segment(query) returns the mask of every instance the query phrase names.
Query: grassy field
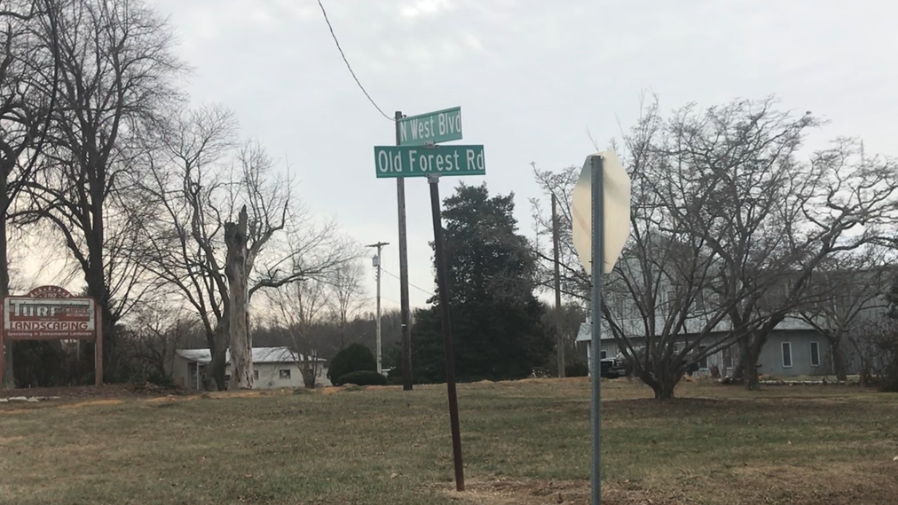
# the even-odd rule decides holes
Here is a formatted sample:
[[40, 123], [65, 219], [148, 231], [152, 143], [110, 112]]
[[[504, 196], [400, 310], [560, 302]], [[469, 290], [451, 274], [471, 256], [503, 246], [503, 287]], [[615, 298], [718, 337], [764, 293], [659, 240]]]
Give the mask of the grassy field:
[[[0, 404], [0, 504], [421, 504], [588, 504], [589, 485], [589, 382], [581, 379], [464, 384], [459, 387], [460, 414], [468, 491], [455, 493], [444, 386], [420, 386], [408, 393], [397, 388], [333, 389], [304, 394], [282, 391], [145, 398], [113, 393], [95, 399], [73, 398], [35, 404]], [[603, 382], [603, 486], [606, 504], [898, 504], [898, 396], [836, 386], [770, 387], [756, 394], [714, 384], [688, 383], [678, 388], [678, 400], [663, 403], [648, 399], [650, 390], [624, 380]]]

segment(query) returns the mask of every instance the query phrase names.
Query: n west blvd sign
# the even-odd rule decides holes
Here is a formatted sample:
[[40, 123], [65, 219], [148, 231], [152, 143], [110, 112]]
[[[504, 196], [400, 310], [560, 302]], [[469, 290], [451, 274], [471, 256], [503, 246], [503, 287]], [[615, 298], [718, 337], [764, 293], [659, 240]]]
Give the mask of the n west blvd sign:
[[422, 146], [428, 143], [437, 144], [450, 141], [462, 139], [462, 128], [460, 107], [457, 107], [404, 118], [398, 120], [398, 138], [400, 146]]
[[404, 146], [375, 146], [376, 178], [423, 177], [436, 174], [446, 176], [485, 175], [484, 152], [484, 145], [451, 145], [445, 146], [410, 147]]

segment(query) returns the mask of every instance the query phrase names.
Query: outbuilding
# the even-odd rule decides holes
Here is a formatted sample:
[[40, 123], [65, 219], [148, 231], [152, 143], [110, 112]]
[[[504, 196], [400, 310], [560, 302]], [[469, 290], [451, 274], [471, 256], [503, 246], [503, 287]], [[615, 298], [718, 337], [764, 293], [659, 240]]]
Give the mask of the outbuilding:
[[[327, 376], [327, 361], [317, 357], [307, 357], [293, 351], [286, 347], [260, 347], [252, 349], [254, 380], [254, 389], [296, 388], [305, 386], [300, 366], [315, 366], [316, 385], [330, 385]], [[182, 388], [201, 391], [208, 364], [212, 361], [210, 349], [180, 349], [175, 352], [171, 372], [173, 380]], [[230, 350], [226, 354], [226, 362], [230, 365]]]

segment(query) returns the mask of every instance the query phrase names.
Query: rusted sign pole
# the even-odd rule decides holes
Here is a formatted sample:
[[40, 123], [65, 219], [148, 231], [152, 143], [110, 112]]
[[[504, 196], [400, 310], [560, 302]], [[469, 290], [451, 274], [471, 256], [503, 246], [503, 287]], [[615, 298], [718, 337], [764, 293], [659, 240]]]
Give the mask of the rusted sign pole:
[[457, 398], [453, 348], [450, 319], [448, 277], [443, 244], [443, 236], [439, 192], [439, 175], [429, 175], [430, 189], [434, 235], [434, 247], [436, 264], [444, 346], [448, 398], [449, 404], [452, 442], [456, 484], [457, 492], [465, 489]]

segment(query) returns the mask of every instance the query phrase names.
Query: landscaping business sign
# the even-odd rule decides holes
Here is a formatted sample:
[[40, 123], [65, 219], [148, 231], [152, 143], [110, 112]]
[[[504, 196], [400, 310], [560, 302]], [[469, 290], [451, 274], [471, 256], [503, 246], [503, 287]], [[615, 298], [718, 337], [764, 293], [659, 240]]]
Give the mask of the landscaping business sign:
[[68, 339], [94, 339], [96, 335], [96, 324], [94, 302], [91, 298], [54, 298], [6, 297], [4, 305], [4, 337], [9, 340], [45, 340]]
[[[94, 340], [95, 381], [96, 387], [103, 384], [103, 346], [101, 312], [92, 298], [83, 297], [77, 298], [60, 286], [41, 286], [32, 290], [25, 296], [10, 296], [2, 299], [3, 325], [0, 334], [0, 358], [4, 354], [5, 340], [15, 341], [30, 340]], [[0, 359], [0, 377], [4, 377], [5, 360]], [[4, 382], [0, 381], [0, 390]]]

